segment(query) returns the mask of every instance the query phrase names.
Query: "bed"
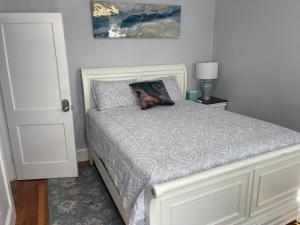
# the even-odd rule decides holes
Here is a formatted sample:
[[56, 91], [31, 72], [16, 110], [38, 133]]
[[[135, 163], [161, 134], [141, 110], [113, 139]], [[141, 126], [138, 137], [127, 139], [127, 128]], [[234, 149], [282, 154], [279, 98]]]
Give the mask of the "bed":
[[[102, 144], [96, 142], [108, 133], [112, 136], [101, 141], [108, 141], [115, 137], [121, 141], [121, 145], [131, 149], [140, 147], [126, 140], [137, 137], [133, 135], [122, 136], [133, 122], [130, 117], [145, 119], [152, 114], [158, 118], [162, 110], [166, 110], [162, 114], [171, 114], [177, 110], [178, 124], [171, 121], [167, 128], [173, 125], [173, 129], [180, 130], [180, 123], [184, 123], [185, 119], [196, 110], [200, 110], [202, 116], [213, 115], [220, 118], [224, 121], [220, 127], [215, 126], [211, 131], [215, 132], [224, 131], [219, 137], [223, 136], [224, 140], [217, 145], [221, 149], [227, 139], [232, 141], [229, 129], [227, 135], [228, 123], [234, 128], [247, 119], [241, 116], [206, 107], [196, 103], [186, 102], [176, 102], [174, 108], [161, 107], [143, 115], [137, 108], [129, 107], [108, 113], [97, 112], [94, 108], [94, 101], [92, 96], [90, 84], [90, 80], [147, 80], [163, 78], [174, 74], [183, 95], [186, 91], [186, 70], [183, 64], [171, 65], [103, 68], [81, 68], [85, 106], [87, 116], [87, 127], [91, 127], [87, 132], [91, 162], [95, 163], [123, 219], [126, 224], [167, 225], [233, 224], [284, 224], [299, 218], [300, 186], [300, 154], [299, 135], [284, 128], [278, 128], [281, 134], [276, 137], [277, 142], [266, 138], [269, 142], [270, 149], [263, 148], [247, 156], [247, 150], [237, 158], [230, 159], [230, 154], [219, 155], [216, 152], [215, 158], [220, 160], [211, 161], [204, 166], [196, 160], [199, 172], [188, 170], [186, 175], [169, 177], [161, 182], [150, 182], [143, 191], [141, 204], [145, 218], [143, 223], [139, 222], [133, 223], [131, 211], [133, 206], [127, 207], [133, 201], [126, 201], [125, 193], [120, 184], [120, 177], [124, 176], [121, 170], [113, 172], [113, 166], [105, 163], [105, 157], [115, 162], [119, 156], [117, 151], [111, 151], [107, 156], [100, 153], [104, 151]], [[254, 126], [246, 129], [253, 131], [256, 126], [264, 127], [257, 131], [257, 135], [264, 135], [263, 128], [267, 129], [265, 133], [272, 132], [273, 125], [259, 121], [255, 121]], [[175, 142], [181, 143], [183, 149], [177, 148], [177, 151], [184, 150], [186, 144], [198, 139], [192, 137], [186, 142], [176, 140], [181, 138], [175, 135]], [[244, 143], [251, 147], [251, 137], [247, 139], [244, 134]], [[120, 121], [120, 114], [129, 120]], [[183, 133], [191, 132], [191, 129], [182, 129]], [[107, 124], [106, 127], [101, 128], [101, 124]], [[186, 150], [180, 155], [189, 153]], [[123, 131], [120, 136], [117, 131]], [[161, 157], [158, 150], [157, 157]], [[236, 155], [232, 149], [232, 155]], [[240, 128], [241, 133], [245, 132]], [[177, 157], [175, 161], [181, 158]]]

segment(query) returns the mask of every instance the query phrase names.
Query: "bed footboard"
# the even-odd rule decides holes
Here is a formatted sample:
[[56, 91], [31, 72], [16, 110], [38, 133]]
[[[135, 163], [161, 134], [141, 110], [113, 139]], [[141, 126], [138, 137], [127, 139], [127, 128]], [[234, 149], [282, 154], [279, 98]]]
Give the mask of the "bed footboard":
[[255, 161], [240, 162], [234, 163], [228, 166], [218, 168], [158, 185], [154, 185], [148, 199], [149, 208], [148, 215], [150, 225], [192, 225], [223, 224], [273, 225], [286, 224], [300, 217], [300, 151], [289, 153], [282, 151], [280, 155], [274, 156], [268, 159], [263, 158], [267, 156], [255, 157]]

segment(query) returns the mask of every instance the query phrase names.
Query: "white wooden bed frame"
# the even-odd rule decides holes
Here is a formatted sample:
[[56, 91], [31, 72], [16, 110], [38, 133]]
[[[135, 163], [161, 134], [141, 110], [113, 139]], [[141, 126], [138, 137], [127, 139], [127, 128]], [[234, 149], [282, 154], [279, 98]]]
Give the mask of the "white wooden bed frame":
[[[146, 193], [146, 205], [147, 225], [191, 225], [218, 224], [269, 225], [286, 224], [296, 219], [300, 220], [300, 145], [290, 147], [226, 165], [157, 185], [153, 185], [152, 190]], [[81, 68], [85, 107], [86, 111], [95, 104], [91, 94], [90, 81], [95, 79], [102, 80], [122, 80], [127, 79], [148, 80], [172, 75], [176, 75], [179, 87], [184, 95], [186, 91], [186, 68], [184, 64], [164, 65], [129, 67], [99, 68]], [[122, 201], [114, 184], [104, 166], [93, 149], [89, 149], [91, 161], [94, 161], [125, 223], [129, 224], [129, 217], [123, 207]]]

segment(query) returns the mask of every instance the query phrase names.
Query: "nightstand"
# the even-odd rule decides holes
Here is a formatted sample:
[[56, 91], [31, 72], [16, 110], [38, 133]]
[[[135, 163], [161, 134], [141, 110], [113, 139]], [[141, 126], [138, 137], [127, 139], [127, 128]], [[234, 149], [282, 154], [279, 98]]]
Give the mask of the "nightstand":
[[210, 97], [212, 98], [208, 101], [204, 101], [200, 99], [196, 100], [195, 102], [204, 104], [210, 107], [216, 108], [224, 110], [226, 110], [226, 108], [228, 101], [224, 99], [222, 99], [215, 97]]

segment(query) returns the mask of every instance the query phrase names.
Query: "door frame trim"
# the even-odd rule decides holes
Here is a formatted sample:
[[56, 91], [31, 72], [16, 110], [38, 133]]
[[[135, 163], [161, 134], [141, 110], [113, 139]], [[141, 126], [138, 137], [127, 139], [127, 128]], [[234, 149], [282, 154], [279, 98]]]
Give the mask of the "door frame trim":
[[16, 172], [15, 165], [13, 157], [13, 152], [11, 148], [11, 141], [9, 135], [8, 127], [5, 109], [4, 103], [2, 90], [1, 86], [1, 82], [0, 84], [0, 123], [2, 124], [0, 127], [0, 132], [1, 130], [0, 136], [2, 143], [4, 155], [4, 159], [6, 163], [6, 167], [8, 174], [7, 174], [9, 178], [10, 181], [16, 180], [17, 176], [16, 177]]
[[0, 136], [0, 170], [2, 170], [4, 182], [5, 190], [7, 194], [7, 197], [9, 205], [8, 211], [6, 216], [5, 225], [14, 225], [16, 220], [16, 213], [13, 199], [11, 189], [10, 183], [8, 178], [7, 169], [5, 158], [4, 150], [2, 142], [2, 138]]

